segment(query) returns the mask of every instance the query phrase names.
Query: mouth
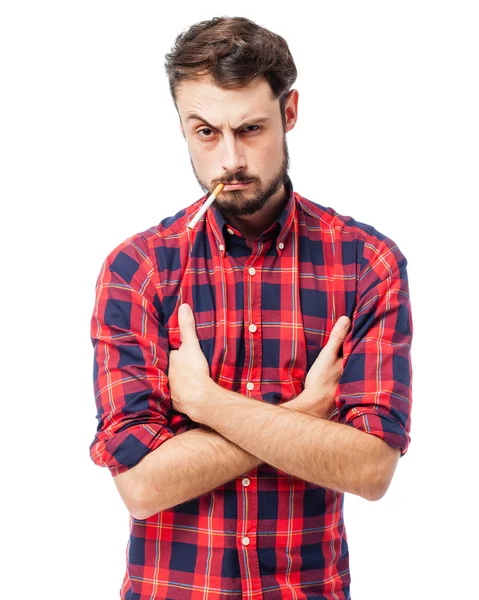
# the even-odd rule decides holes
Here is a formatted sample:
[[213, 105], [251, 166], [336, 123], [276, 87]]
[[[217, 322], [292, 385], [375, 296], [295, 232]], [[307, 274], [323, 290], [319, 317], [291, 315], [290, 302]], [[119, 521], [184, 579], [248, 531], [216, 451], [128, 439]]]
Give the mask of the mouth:
[[247, 182], [235, 183], [225, 184], [223, 191], [225, 191], [241, 189], [251, 184], [253, 182], [249, 181], [251, 182]]

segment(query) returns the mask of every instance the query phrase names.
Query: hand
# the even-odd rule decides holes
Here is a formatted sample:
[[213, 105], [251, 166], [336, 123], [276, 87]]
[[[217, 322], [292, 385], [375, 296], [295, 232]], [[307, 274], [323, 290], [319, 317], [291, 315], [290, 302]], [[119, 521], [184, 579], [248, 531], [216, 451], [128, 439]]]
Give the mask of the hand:
[[332, 330], [328, 341], [307, 373], [303, 392], [293, 401], [298, 409], [320, 418], [330, 419], [335, 410], [335, 397], [341, 373], [343, 359], [338, 357], [338, 353], [341, 348], [350, 326], [350, 321], [348, 317], [342, 316], [336, 322]]
[[170, 393], [173, 407], [176, 411], [184, 413], [194, 420], [200, 408], [201, 402], [209, 385], [214, 383], [210, 376], [209, 365], [201, 349], [196, 333], [194, 315], [189, 304], [182, 304], [179, 308], [178, 316], [181, 344], [179, 349], [170, 351], [168, 375]]

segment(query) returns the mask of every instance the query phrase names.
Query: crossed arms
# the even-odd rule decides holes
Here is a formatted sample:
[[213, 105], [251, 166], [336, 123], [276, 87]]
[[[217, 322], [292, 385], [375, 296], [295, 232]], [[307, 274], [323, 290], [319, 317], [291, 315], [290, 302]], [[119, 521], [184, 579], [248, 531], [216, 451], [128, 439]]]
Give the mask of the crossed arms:
[[292, 475], [324, 487], [355, 493], [371, 500], [379, 499], [387, 490], [399, 457], [399, 451], [378, 438], [344, 425], [326, 420], [334, 405], [334, 394], [339, 376], [338, 350], [348, 329], [336, 325], [326, 347], [321, 352], [311, 370], [303, 392], [295, 399], [279, 406], [271, 405], [221, 388], [208, 377], [207, 365], [195, 334], [193, 315], [190, 310], [189, 316], [180, 320], [182, 343], [180, 349], [170, 354], [169, 382], [174, 407], [208, 428], [190, 431], [174, 437], [146, 456], [133, 468], [116, 476], [114, 481], [131, 515], [142, 519], [209, 491], [265, 462]]

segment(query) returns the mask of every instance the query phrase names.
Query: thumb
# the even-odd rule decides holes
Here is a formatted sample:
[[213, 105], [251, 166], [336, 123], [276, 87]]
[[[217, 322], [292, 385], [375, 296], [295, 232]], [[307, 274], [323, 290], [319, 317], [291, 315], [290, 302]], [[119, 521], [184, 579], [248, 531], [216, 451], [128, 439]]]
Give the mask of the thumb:
[[194, 315], [189, 305], [185, 303], [180, 305], [178, 313], [178, 319], [180, 331], [181, 343], [188, 343], [197, 342], [196, 328], [195, 323]]
[[347, 316], [343, 315], [336, 322], [333, 327], [331, 332], [330, 337], [327, 343], [328, 351], [336, 358], [338, 357], [338, 353], [342, 350], [342, 345], [350, 327], [350, 320]]

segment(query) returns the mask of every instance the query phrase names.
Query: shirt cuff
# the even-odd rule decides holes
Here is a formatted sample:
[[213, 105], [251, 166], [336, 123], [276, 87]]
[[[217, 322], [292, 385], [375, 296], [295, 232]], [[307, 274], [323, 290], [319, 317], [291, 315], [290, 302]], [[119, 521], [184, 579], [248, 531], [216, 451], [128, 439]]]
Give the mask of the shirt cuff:
[[348, 413], [343, 423], [351, 426], [359, 430], [376, 436], [380, 438], [391, 446], [400, 449], [402, 455], [406, 454], [410, 441], [410, 437], [408, 433], [401, 424], [392, 417], [388, 415], [380, 414], [376, 409], [352, 408]]
[[117, 432], [111, 437], [104, 432], [97, 435], [90, 447], [90, 456], [95, 464], [108, 468], [113, 476], [117, 475], [135, 466], [146, 455], [157, 448], [163, 443], [175, 435], [172, 430], [167, 427], [161, 427], [156, 433], [150, 424], [137, 424]]

